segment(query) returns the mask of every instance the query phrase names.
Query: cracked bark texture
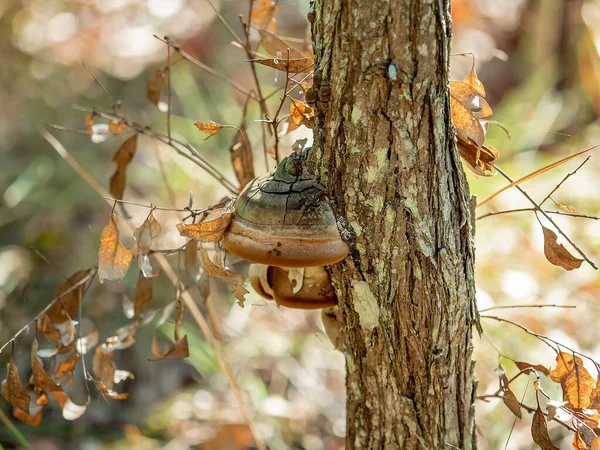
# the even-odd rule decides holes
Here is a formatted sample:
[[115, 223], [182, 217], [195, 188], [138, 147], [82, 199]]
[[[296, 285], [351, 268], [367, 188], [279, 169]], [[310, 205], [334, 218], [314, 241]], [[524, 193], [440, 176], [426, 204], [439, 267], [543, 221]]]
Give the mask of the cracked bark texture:
[[475, 449], [474, 404], [475, 386], [472, 360], [472, 325], [477, 323], [474, 276], [473, 213], [465, 176], [455, 146], [449, 106], [448, 73], [451, 33], [450, 0], [315, 0], [308, 15], [312, 25], [316, 75], [315, 86], [318, 95], [314, 146], [308, 166], [329, 192], [343, 235], [351, 249], [351, 256], [331, 269], [340, 304], [335, 312], [344, 334], [347, 372], [347, 449]]

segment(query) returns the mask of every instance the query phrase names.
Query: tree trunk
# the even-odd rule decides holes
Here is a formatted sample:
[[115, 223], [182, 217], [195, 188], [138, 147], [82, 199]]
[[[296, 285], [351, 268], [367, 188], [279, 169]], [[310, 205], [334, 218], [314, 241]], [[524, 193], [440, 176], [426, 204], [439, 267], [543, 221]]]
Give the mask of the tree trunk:
[[329, 192], [343, 235], [351, 247], [350, 257], [333, 268], [333, 279], [340, 301], [335, 313], [343, 331], [347, 371], [347, 449], [475, 449], [474, 406], [475, 384], [472, 371], [472, 325], [477, 324], [474, 277], [473, 212], [465, 176], [455, 146], [449, 106], [448, 73], [451, 33], [450, 0], [316, 0], [309, 14], [312, 25], [315, 58], [315, 88], [317, 95], [315, 138], [310, 165]]

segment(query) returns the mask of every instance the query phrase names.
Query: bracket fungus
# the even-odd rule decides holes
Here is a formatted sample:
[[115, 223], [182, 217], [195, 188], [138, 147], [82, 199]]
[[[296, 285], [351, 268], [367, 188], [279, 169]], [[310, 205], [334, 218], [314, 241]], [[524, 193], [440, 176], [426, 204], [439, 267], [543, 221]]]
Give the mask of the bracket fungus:
[[250, 268], [249, 274], [250, 282], [258, 294], [265, 298], [274, 300], [278, 305], [297, 309], [320, 309], [337, 305], [337, 298], [328, 273], [323, 266], [304, 268], [301, 280], [292, 280], [292, 269], [286, 268], [253, 264]]
[[272, 266], [296, 268], [322, 266], [337, 263], [346, 257], [349, 251], [346, 243], [341, 239], [334, 214], [323, 192], [323, 188], [315, 181], [304, 177], [301, 170], [302, 155], [293, 152], [292, 156], [285, 157], [273, 172], [254, 179], [240, 194], [234, 205], [235, 212], [231, 222], [224, 235], [223, 243], [226, 250], [248, 261]]

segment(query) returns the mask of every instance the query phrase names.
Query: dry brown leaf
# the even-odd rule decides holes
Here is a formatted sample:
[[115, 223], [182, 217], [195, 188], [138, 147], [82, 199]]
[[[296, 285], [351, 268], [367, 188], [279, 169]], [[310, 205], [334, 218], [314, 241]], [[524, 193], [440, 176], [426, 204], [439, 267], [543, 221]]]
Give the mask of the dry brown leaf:
[[31, 426], [36, 427], [40, 424], [43, 416], [43, 411], [41, 410], [37, 412], [37, 414], [30, 416], [25, 412], [19, 408], [13, 408], [13, 417]]
[[597, 437], [593, 439], [591, 443], [590, 450], [600, 450], [600, 438]]
[[560, 209], [566, 212], [573, 213], [577, 212], [576, 211], [575, 207], [563, 205], [559, 203], [556, 203], [556, 206]]
[[534, 369], [536, 371], [545, 375], [549, 375], [549, 370], [545, 367], [541, 365], [535, 365], [525, 362], [518, 361], [514, 361], [515, 365], [525, 374], [527, 375], [533, 371], [530, 369]]
[[177, 228], [181, 236], [187, 237], [204, 242], [217, 242], [221, 240], [226, 229], [231, 221], [234, 210], [230, 207], [213, 209], [202, 222], [195, 224], [177, 224]]
[[[292, 99], [290, 103], [290, 107], [289, 111], [291, 124], [292, 123], [297, 126], [304, 125], [308, 128], [313, 128], [314, 124], [314, 110], [309, 106], [301, 101]], [[291, 131], [289, 127], [287, 132]]]
[[472, 115], [477, 119], [483, 119], [492, 116], [493, 112], [489, 104], [477, 91], [474, 87], [465, 82], [457, 81], [450, 81], [450, 92], [451, 96], [467, 108]]
[[42, 391], [51, 392], [62, 390], [50, 377], [45, 370], [41, 361], [37, 355], [38, 349], [38, 343], [37, 339], [34, 339], [32, 344], [31, 353], [31, 366], [32, 370], [31, 383], [37, 388]]
[[314, 61], [312, 58], [304, 57], [305, 58], [291, 59], [284, 58], [264, 59], [254, 59], [249, 61], [252, 62], [267, 66], [284, 72], [293, 73], [307, 73], [311, 71]]
[[86, 354], [99, 343], [99, 333], [97, 330], [90, 333], [85, 336], [78, 338], [76, 347], [78, 352], [82, 355]]
[[105, 384], [100, 381], [96, 380], [95, 381], [96, 386], [103, 395], [115, 400], [125, 400], [129, 398], [131, 394], [127, 392], [125, 393], [119, 393], [109, 388], [107, 388]]
[[575, 365], [572, 371], [565, 377], [561, 383], [563, 394], [563, 399], [569, 402], [570, 406], [574, 408], [587, 408], [590, 406], [591, 402], [592, 393], [596, 386], [596, 384], [594, 380], [587, 370], [581, 365]]
[[139, 252], [146, 254], [149, 252], [154, 239], [160, 235], [161, 231], [161, 225], [154, 215], [153, 211], [151, 211], [141, 226], [135, 229], [134, 234], [134, 238], [137, 244]]
[[240, 185], [239, 190], [241, 192], [249, 182], [255, 178], [255, 174], [253, 164], [253, 157], [252, 150], [249, 144], [249, 138], [246, 129], [245, 123], [243, 123], [237, 131], [233, 139], [230, 149], [231, 162]]
[[576, 364], [582, 366], [583, 366], [583, 360], [579, 357], [575, 357], [572, 353], [561, 352], [557, 355], [556, 360], [557, 366], [549, 371], [549, 375], [552, 380], [560, 384], [571, 372], [574, 368]]
[[202, 267], [207, 275], [217, 278], [223, 279], [231, 283], [233, 295], [237, 298], [239, 306], [244, 307], [244, 295], [250, 292], [243, 287], [244, 281], [244, 277], [240, 274], [223, 268], [212, 261], [208, 255], [207, 251], [201, 247], [199, 248], [200, 262]]
[[503, 390], [503, 402], [516, 417], [520, 418], [522, 417], [519, 402], [515, 395], [510, 389], [507, 388]]
[[456, 134], [459, 141], [466, 142], [472, 141], [474, 143], [479, 147], [483, 145], [485, 137], [485, 131], [479, 120], [473, 116], [470, 110], [459, 101], [452, 96], [450, 98], [452, 120], [456, 130]]
[[96, 350], [93, 360], [92, 369], [96, 379], [103, 383], [108, 389], [112, 389], [114, 382], [114, 376], [116, 368], [116, 364], [112, 360], [113, 354], [113, 350], [107, 350], [100, 345]]
[[467, 142], [458, 141], [457, 146], [461, 157], [474, 174], [480, 176], [491, 176], [493, 175], [492, 171], [499, 154], [496, 148], [484, 145], [479, 148], [471, 141]]
[[250, 22], [251, 26], [257, 29], [266, 29], [273, 32], [276, 30], [276, 16], [279, 10], [279, 6], [276, 1], [268, 0], [257, 0], [253, 2], [250, 18]]
[[123, 132], [127, 130], [127, 126], [123, 123], [118, 121], [112, 120], [109, 124], [109, 132], [118, 135], [122, 134]]
[[151, 350], [154, 356], [156, 356], [158, 360], [169, 358], [176, 359], [184, 359], [189, 357], [189, 348], [187, 338], [187, 336], [185, 336], [173, 345], [171, 345], [165, 349], [161, 349], [157, 342], [156, 335], [154, 335], [151, 346]]
[[145, 277], [143, 273], [139, 272], [137, 285], [136, 286], [135, 296], [134, 309], [135, 314], [137, 314], [152, 300], [153, 292], [153, 278]]
[[213, 121], [208, 122], [204, 123], [200, 121], [197, 121], [193, 123], [200, 131], [205, 133], [209, 135], [205, 140], [206, 140], [218, 133], [224, 126]]
[[103, 230], [100, 241], [99, 255], [98, 274], [101, 283], [105, 280], [115, 280], [119, 281], [123, 279], [126, 274], [132, 259], [132, 253], [121, 244], [119, 238], [120, 234], [117, 225], [118, 218], [111, 214], [108, 225]]
[[542, 411], [538, 406], [534, 414], [532, 423], [531, 430], [532, 437], [535, 443], [543, 450], [561, 450], [553, 445], [548, 433], [547, 424]]
[[59, 346], [66, 346], [70, 344], [74, 337], [74, 329], [72, 325], [72, 320], [79, 311], [80, 304], [92, 282], [95, 276], [95, 267], [77, 272], [68, 279], [60, 286], [55, 295], [54, 303], [40, 319], [40, 329], [43, 333], [45, 338]]
[[110, 180], [109, 187], [109, 191], [114, 198], [119, 199], [123, 198], [124, 191], [126, 184], [126, 171], [136, 152], [137, 148], [137, 134], [136, 134], [125, 141], [118, 149], [113, 157], [113, 161], [115, 161], [117, 165], [116, 169]]
[[584, 260], [575, 257], [570, 254], [562, 244], [558, 244], [556, 234], [551, 230], [542, 226], [544, 237], [544, 253], [549, 262], [557, 266], [562, 267], [567, 270], [573, 270], [579, 268]]
[[147, 97], [149, 101], [155, 105], [158, 105], [161, 95], [162, 90], [167, 77], [168, 69], [169, 68], [165, 65], [156, 68], [152, 71], [148, 80], [147, 85]]
[[266, 30], [259, 30], [261, 38], [261, 45], [269, 54], [277, 58], [288, 59], [288, 48], [289, 50], [289, 59], [299, 59], [305, 56], [299, 51], [275, 34]]
[[501, 193], [517, 185], [519, 185], [536, 177], [569, 161], [579, 156], [597, 148], [598, 146], [592, 147], [572, 155], [550, 164], [527, 175], [519, 179], [500, 189], [489, 196], [477, 204], [477, 209], [481, 206], [490, 201]]
[[3, 380], [1, 386], [1, 392], [3, 397], [13, 406], [20, 409], [29, 415], [30, 411], [30, 396], [23, 385], [20, 379], [18, 369], [12, 360], [7, 363], [7, 379]]
[[86, 131], [91, 132], [93, 131], [93, 129], [95, 114], [93, 113], [89, 114], [86, 114], [85, 119], [85, 127]]
[[485, 89], [483, 84], [478, 78], [475, 69], [474, 64], [470, 72], [463, 80], [466, 83], [472, 86], [481, 97], [485, 97], [486, 95]]

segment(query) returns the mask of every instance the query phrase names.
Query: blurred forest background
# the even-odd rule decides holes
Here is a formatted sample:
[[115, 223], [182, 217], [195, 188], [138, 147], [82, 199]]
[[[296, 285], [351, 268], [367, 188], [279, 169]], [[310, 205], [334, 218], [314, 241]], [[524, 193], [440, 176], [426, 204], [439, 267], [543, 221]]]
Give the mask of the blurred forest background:
[[[169, 36], [197, 59], [250, 90], [253, 85], [246, 54], [231, 43], [231, 37], [205, 0], [3, 0], [0, 4], [0, 168], [0, 345], [43, 309], [62, 281], [62, 275], [96, 264], [100, 234], [112, 208], [58, 156], [39, 132], [47, 123], [85, 130], [85, 115], [72, 107], [112, 106], [82, 65], [83, 60], [113, 96], [122, 101], [122, 113], [165, 133], [167, 116], [145, 98], [149, 73], [166, 60], [166, 46], [152, 35]], [[454, 37], [453, 53], [473, 52], [477, 68], [496, 118], [509, 129], [511, 140], [498, 128], [491, 128], [486, 141], [500, 150], [498, 165], [516, 179], [557, 159], [600, 143], [600, 0], [453, 0]], [[12, 419], [10, 405], [4, 401], [0, 442], [4, 448], [19, 448], [18, 434], [38, 449], [254, 449], [250, 435], [217, 360], [194, 323], [185, 316], [182, 329], [189, 339], [191, 356], [186, 360], [149, 361], [154, 324], [139, 328], [133, 346], [114, 355], [118, 367], [133, 372], [136, 379], [125, 383], [132, 396], [122, 403], [95, 395], [87, 412], [75, 422], [64, 421], [59, 408], [51, 403], [36, 429]], [[257, 430], [270, 449], [336, 450], [344, 448], [345, 418], [344, 358], [325, 337], [318, 313], [277, 308], [252, 292], [242, 310], [225, 287], [213, 282], [210, 298], [227, 357], [250, 407]], [[501, 309], [493, 312], [600, 360], [600, 332], [595, 321], [600, 315], [600, 277], [589, 265], [568, 273], [544, 258], [542, 230], [531, 211], [482, 218], [476, 225], [478, 308], [536, 304], [572, 305], [577, 308]], [[224, 82], [183, 60], [172, 69], [174, 136], [193, 144], [230, 179], [234, 179], [228, 152], [235, 130], [224, 130], [209, 140], [193, 126], [196, 120], [240, 125], [245, 98]], [[184, 208], [192, 191], [196, 208], [212, 204], [227, 193], [198, 167], [148, 138], [140, 139], [138, 151], [128, 171], [127, 200]], [[480, 395], [498, 390], [497, 366], [501, 363], [510, 377], [518, 371], [509, 358], [552, 367], [556, 355], [550, 349], [510, 324], [483, 320], [484, 338], [476, 338], [475, 356]], [[535, 449], [530, 433], [531, 414], [517, 420], [499, 400], [476, 402], [480, 449]], [[101, 340], [129, 322], [122, 304], [135, 288], [136, 272], [132, 270], [122, 283], [94, 284], [84, 303], [85, 327], [98, 329]], [[105, 188], [114, 169], [113, 154], [123, 139], [118, 137], [101, 142], [85, 134], [51, 130], [83, 168]], [[600, 158], [593, 153], [591, 160], [554, 195], [554, 199], [584, 215], [600, 216]], [[600, 262], [600, 227], [594, 218], [555, 217], [557, 222], [593, 260]], [[302, 40], [306, 37], [308, 1], [280, 0], [277, 18], [278, 34]], [[582, 157], [523, 185], [534, 198], [543, 199], [567, 173], [583, 161]], [[178, 248], [184, 241], [174, 228], [183, 215], [157, 210], [163, 229], [158, 248]], [[509, 190], [477, 211], [479, 216], [488, 212], [531, 207], [516, 190]], [[238, 15], [248, 15], [248, 1], [212, 1], [237, 34], [243, 34]], [[249, 110], [248, 132], [254, 145], [255, 172], [264, 172], [258, 109]], [[14, 343], [14, 359], [26, 380], [33, 326]], [[507, 183], [500, 176], [476, 179], [469, 173], [472, 192], [481, 199]], [[153, 305], [159, 306], [175, 297], [174, 288], [161, 277], [155, 283]], [[259, 74], [266, 93], [284, 85], [285, 75], [263, 67]], [[512, 389], [526, 405], [536, 404], [532, 382], [521, 376]], [[570, 448], [573, 434], [551, 422], [550, 433], [559, 448]], [[452, 77], [462, 79], [471, 68], [471, 57], [453, 56]], [[303, 127], [285, 136], [280, 147], [285, 151], [297, 138], [310, 137], [311, 131]], [[129, 206], [134, 223], [142, 223], [149, 210]], [[541, 380], [548, 392], [561, 401], [560, 386]], [[2, 368], [10, 358], [10, 345], [0, 355]], [[165, 324], [159, 331], [170, 337], [173, 325]], [[10, 419], [19, 431], [5, 426]], [[53, 267], [31, 250], [42, 253]]]

